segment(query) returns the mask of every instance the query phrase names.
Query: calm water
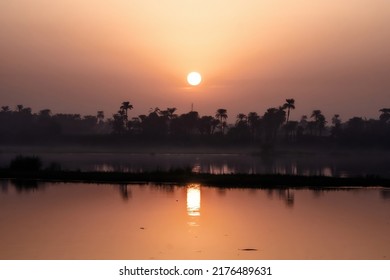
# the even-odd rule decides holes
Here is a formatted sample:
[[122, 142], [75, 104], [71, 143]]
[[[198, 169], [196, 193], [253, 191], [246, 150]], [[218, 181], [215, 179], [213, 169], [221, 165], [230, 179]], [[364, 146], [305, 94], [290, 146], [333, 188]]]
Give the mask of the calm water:
[[[87, 171], [115, 171], [136, 172], [160, 170], [166, 170], [181, 168], [189, 168], [196, 172], [219, 174], [226, 173], [255, 173], [309, 175], [321, 175], [342, 177], [355, 176], [377, 175], [390, 178], [390, 154], [378, 152], [365, 155], [358, 154], [348, 155], [318, 155], [314, 154], [298, 155], [283, 155], [271, 157], [263, 157], [246, 154], [194, 154], [186, 153], [182, 154], [160, 153], [156, 154], [150, 153], [51, 153], [31, 153], [41, 157], [46, 166], [53, 162], [59, 162], [64, 169], [79, 169]], [[0, 156], [0, 167], [4, 167], [19, 154], [3, 152]], [[28, 155], [29, 151], [24, 151], [23, 155]]]
[[244, 189], [222, 189], [197, 185], [179, 186], [133, 185], [104, 185], [73, 183], [43, 183], [28, 186], [19, 184], [15, 185], [9, 181], [0, 181], [0, 259], [390, 259], [390, 189], [370, 188], [342, 189], [335, 191]]

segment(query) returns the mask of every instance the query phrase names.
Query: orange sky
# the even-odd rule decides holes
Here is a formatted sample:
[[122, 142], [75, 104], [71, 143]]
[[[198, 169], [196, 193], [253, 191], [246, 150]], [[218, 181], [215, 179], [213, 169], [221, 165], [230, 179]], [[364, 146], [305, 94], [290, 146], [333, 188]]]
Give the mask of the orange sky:
[[[54, 113], [66, 112], [86, 114], [95, 114], [97, 110], [104, 110], [108, 118], [117, 110], [122, 101], [130, 101], [134, 106], [131, 117], [146, 112], [153, 107], [178, 107], [178, 113], [188, 112], [194, 102], [194, 109], [203, 114], [214, 114], [217, 108], [227, 108], [230, 122], [235, 121], [235, 114], [255, 111], [261, 114], [269, 107], [282, 105], [286, 98], [295, 98], [297, 108], [292, 114], [292, 119], [299, 119], [302, 114], [310, 114], [313, 109], [320, 109], [329, 117], [337, 112], [345, 120], [352, 116], [378, 117], [380, 108], [390, 107], [390, 2], [386, 0], [329, 0], [307, 1], [255, 0], [251, 1], [215, 0], [209, 1], [187, 0], [146, 1], [140, 0], [84, 1], [22, 0], [0, 1], [0, 105], [14, 107], [19, 104], [32, 107], [34, 112], [50, 107]], [[203, 83], [199, 87], [191, 88], [186, 85], [186, 74], [194, 69], [203, 75]]]

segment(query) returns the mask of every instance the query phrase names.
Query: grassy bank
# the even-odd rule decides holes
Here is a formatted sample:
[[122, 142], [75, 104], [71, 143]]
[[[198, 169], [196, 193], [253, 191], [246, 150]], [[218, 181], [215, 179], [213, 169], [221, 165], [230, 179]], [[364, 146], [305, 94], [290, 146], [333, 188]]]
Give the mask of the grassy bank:
[[271, 175], [263, 174], [212, 174], [194, 173], [188, 170], [177, 170], [165, 172], [160, 171], [136, 173], [116, 172], [92, 172], [70, 171], [51, 171], [45, 170], [33, 172], [19, 171], [15, 171], [4, 169], [0, 171], [0, 178], [5, 179], [30, 180], [49, 181], [70, 182], [74, 181], [90, 183], [157, 183], [166, 184], [170, 183], [181, 184], [198, 183], [203, 185], [227, 187], [266, 187], [270, 188], [275, 187], [327, 187], [350, 186], [362, 187], [375, 186], [390, 187], [390, 179], [375, 177], [362, 177], [346, 178], [319, 176], [281, 175], [279, 174]]

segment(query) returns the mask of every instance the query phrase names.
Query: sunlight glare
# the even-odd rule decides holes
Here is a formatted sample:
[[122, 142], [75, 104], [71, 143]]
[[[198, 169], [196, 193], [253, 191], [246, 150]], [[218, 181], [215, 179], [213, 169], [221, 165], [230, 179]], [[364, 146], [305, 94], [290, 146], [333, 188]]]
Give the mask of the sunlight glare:
[[187, 212], [189, 216], [200, 216], [200, 210], [201, 198], [200, 185], [196, 184], [192, 184], [187, 187]]
[[197, 72], [190, 72], [187, 76], [187, 80], [190, 85], [195, 86], [199, 85], [201, 83], [202, 79], [201, 74]]

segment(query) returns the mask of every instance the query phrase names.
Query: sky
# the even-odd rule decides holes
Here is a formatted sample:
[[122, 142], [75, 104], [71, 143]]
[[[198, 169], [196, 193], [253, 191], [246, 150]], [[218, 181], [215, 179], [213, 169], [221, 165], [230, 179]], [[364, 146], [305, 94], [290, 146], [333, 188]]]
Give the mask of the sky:
[[[268, 108], [281, 106], [287, 98], [295, 98], [296, 109], [291, 114], [292, 121], [319, 108], [327, 118], [339, 113], [343, 121], [353, 116], [379, 118], [379, 109], [390, 106], [390, 0], [319, 0], [315, 1], [259, 0], [166, 0], [162, 1], [146, 0], [66, 0], [1, 0], [0, 5], [0, 105], [14, 108], [18, 103], [32, 108], [33, 112], [48, 108], [54, 113], [76, 113], [95, 115], [98, 110], [103, 110], [107, 118], [117, 111], [122, 101], [129, 101], [135, 108], [128, 114], [132, 117], [147, 113], [152, 108], [176, 107], [179, 114], [189, 112], [192, 107], [202, 115], [214, 115], [218, 107], [227, 109], [230, 123], [238, 113], [258, 112], [261, 116]], [[198, 87], [189, 86], [185, 78], [190, 71], [198, 71], [204, 78]]]

